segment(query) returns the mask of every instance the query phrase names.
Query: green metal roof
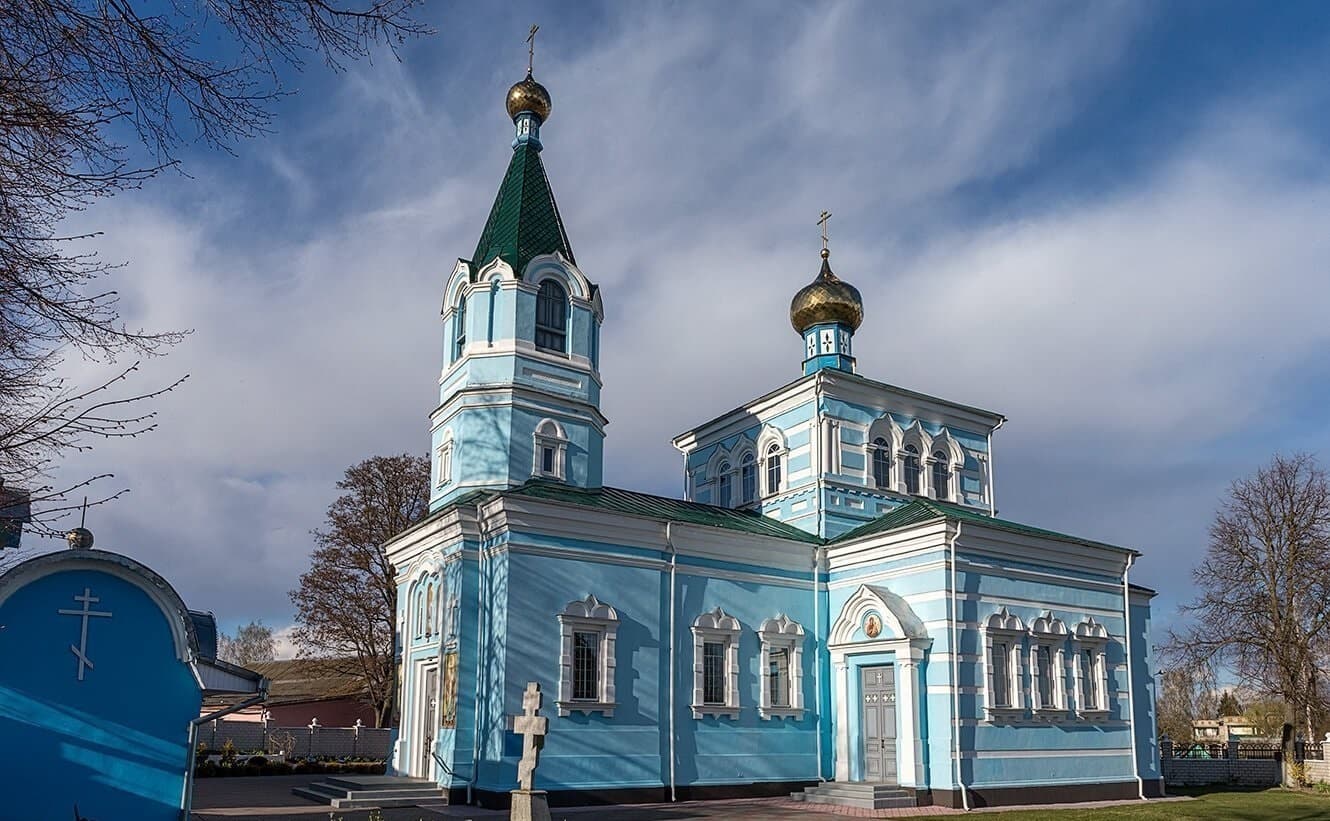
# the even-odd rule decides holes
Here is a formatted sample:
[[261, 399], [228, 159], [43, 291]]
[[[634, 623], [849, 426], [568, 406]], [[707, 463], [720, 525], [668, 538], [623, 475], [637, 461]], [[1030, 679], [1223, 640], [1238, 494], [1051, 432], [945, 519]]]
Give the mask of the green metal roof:
[[966, 507], [931, 499], [916, 499], [876, 519], [858, 527], [830, 541], [834, 543], [846, 542], [867, 536], [941, 518], [962, 522], [967, 522], [1019, 534], [1108, 548], [1115, 550], [1131, 550], [1118, 546], [1082, 538], [1012, 521], [996, 518]]
[[692, 524], [715, 527], [819, 545], [822, 540], [813, 534], [752, 511], [719, 507], [609, 487], [586, 489], [543, 480], [532, 480], [501, 495], [542, 499], [621, 513]]
[[502, 258], [520, 278], [527, 263], [535, 256], [560, 251], [571, 263], [575, 260], [537, 148], [527, 141], [517, 146], [471, 260], [474, 271], [497, 257]]

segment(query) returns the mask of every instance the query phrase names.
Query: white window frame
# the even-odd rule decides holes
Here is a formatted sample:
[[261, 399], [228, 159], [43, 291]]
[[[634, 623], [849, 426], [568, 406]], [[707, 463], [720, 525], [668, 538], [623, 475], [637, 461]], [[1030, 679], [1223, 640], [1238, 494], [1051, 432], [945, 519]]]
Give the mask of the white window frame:
[[[619, 617], [613, 607], [600, 601], [593, 593], [584, 599], [571, 601], [557, 616], [560, 628], [560, 677], [556, 704], [559, 716], [567, 716], [574, 712], [589, 714], [599, 712], [611, 718], [617, 705], [614, 680], [616, 668], [615, 654]], [[574, 636], [575, 632], [593, 632], [599, 635], [599, 691], [597, 700], [573, 699]]]
[[[789, 487], [789, 449], [783, 433], [773, 426], [765, 424], [757, 440], [757, 453], [759, 464], [759, 496], [766, 497], [777, 495]], [[768, 480], [769, 459], [774, 456], [780, 461], [780, 480], [773, 488]]]
[[[1020, 618], [1011, 614], [1005, 605], [985, 621], [983, 651], [983, 660], [985, 672], [985, 704], [988, 721], [1003, 721], [1023, 716], [1025, 709], [1025, 693], [1023, 685], [1022, 653], [1026, 630]], [[994, 703], [994, 671], [991, 659], [995, 645], [1002, 642], [1007, 644], [1006, 656], [1008, 671], [1007, 689], [1010, 705], [998, 705]]]
[[[1107, 629], [1090, 615], [1076, 626], [1074, 640], [1076, 652], [1075, 677], [1075, 691], [1078, 717], [1088, 720], [1100, 720], [1108, 718], [1111, 712], [1108, 706], [1108, 669], [1106, 652], [1109, 636]], [[1090, 683], [1096, 698], [1097, 706], [1090, 708], [1083, 701], [1083, 682], [1087, 675], [1091, 677]], [[1093, 659], [1092, 669], [1086, 670], [1085, 651], [1090, 651]]]
[[[785, 717], [802, 718], [804, 710], [802, 648], [805, 638], [805, 632], [802, 626], [782, 613], [776, 617], [766, 619], [758, 630], [761, 643], [760, 662], [760, 685], [759, 714], [762, 719], [769, 719]], [[787, 705], [781, 706], [771, 704], [770, 660], [772, 651], [785, 651], [788, 664], [787, 680], [785, 685]]]
[[[1045, 612], [1031, 623], [1030, 635], [1031, 704], [1033, 713], [1037, 716], [1050, 717], [1064, 717], [1067, 711], [1066, 676], [1066, 658], [1065, 651], [1068, 635], [1068, 631], [1063, 621], [1049, 612]], [[1050, 692], [1051, 702], [1044, 705], [1039, 689], [1039, 677], [1042, 671], [1039, 661], [1039, 651], [1043, 648], [1048, 648], [1051, 667]]]
[[[929, 495], [933, 498], [954, 503], [962, 503], [961, 476], [965, 463], [965, 451], [944, 427], [931, 441], [928, 455]], [[933, 486], [933, 466], [937, 461], [936, 456], [937, 452], [942, 452], [946, 458], [945, 464], [947, 469], [947, 487], [941, 491]]]
[[[724, 612], [718, 605], [714, 610], [699, 615], [692, 625], [694, 644], [693, 697], [691, 706], [694, 719], [701, 719], [707, 716], [738, 718], [740, 709], [739, 688], [739, 660], [738, 656], [741, 627], [738, 620]], [[704, 702], [704, 645], [708, 642], [719, 642], [725, 645], [724, 657], [725, 663], [724, 677], [726, 696], [723, 704], [708, 704]]]
[[[566, 479], [566, 457], [568, 440], [563, 426], [554, 419], [544, 418], [536, 426], [533, 438], [533, 476], [562, 481]], [[545, 471], [543, 457], [545, 448], [553, 448], [553, 471]]]

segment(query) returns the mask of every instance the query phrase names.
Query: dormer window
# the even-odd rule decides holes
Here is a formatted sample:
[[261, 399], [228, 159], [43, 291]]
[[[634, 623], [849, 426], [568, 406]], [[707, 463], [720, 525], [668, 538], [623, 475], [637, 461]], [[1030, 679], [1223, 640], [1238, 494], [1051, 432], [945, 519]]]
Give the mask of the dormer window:
[[756, 500], [756, 466], [754, 457], [751, 452], [746, 452], [741, 459], [740, 477], [741, 481], [741, 504], [747, 504]]
[[932, 477], [932, 482], [935, 498], [947, 501], [950, 497], [951, 473], [948, 462], [949, 458], [948, 454], [940, 450], [933, 454]]
[[731, 467], [730, 462], [722, 462], [718, 469], [716, 504], [722, 507], [730, 507], [732, 500], [732, 484]]
[[551, 279], [546, 279], [541, 283], [537, 297], [535, 335], [536, 349], [562, 354], [567, 353], [568, 298], [565, 289], [557, 282]]
[[916, 494], [920, 493], [920, 475], [921, 471], [919, 451], [913, 444], [904, 446], [903, 468], [904, 478], [907, 493]]
[[874, 486], [880, 489], [888, 489], [890, 485], [890, 475], [891, 467], [890, 444], [886, 439], [879, 437], [873, 441], [873, 448], [871, 456], [872, 474]]

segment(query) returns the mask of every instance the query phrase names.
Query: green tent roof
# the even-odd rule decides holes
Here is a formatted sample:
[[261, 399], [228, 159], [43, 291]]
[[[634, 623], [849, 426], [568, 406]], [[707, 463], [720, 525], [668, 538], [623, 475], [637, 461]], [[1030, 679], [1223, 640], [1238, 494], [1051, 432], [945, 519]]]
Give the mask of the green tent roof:
[[473, 272], [497, 257], [502, 258], [520, 278], [526, 265], [533, 257], [558, 251], [575, 264], [575, 260], [537, 148], [530, 142], [523, 142], [516, 147], [471, 261]]

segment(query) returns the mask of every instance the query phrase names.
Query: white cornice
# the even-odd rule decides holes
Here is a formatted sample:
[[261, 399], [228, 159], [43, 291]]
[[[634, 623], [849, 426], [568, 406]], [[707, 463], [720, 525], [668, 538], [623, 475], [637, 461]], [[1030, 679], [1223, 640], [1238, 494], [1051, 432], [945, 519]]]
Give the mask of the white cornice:
[[815, 399], [813, 376], [805, 376], [751, 402], [727, 412], [697, 427], [677, 435], [671, 442], [681, 452], [687, 453], [705, 442], [726, 438], [768, 421], [773, 417], [787, 412]]
[[[448, 401], [437, 406], [430, 416], [432, 429], [448, 422], [456, 414], [449, 409], [456, 403], [459, 411], [466, 408], [506, 407], [511, 406], [562, 414], [574, 417], [586, 422], [603, 435], [603, 429], [609, 422], [594, 404], [572, 396], [541, 392], [532, 388], [507, 383], [496, 385], [482, 385], [458, 389], [449, 397]], [[496, 395], [496, 400], [473, 403], [461, 402], [462, 398], [483, 397], [487, 395]], [[502, 394], [510, 394], [513, 398], [506, 398]]]
[[990, 433], [1006, 419], [1001, 414], [953, 402], [873, 380], [862, 376], [824, 368], [816, 374], [819, 394], [873, 408], [982, 434]]

